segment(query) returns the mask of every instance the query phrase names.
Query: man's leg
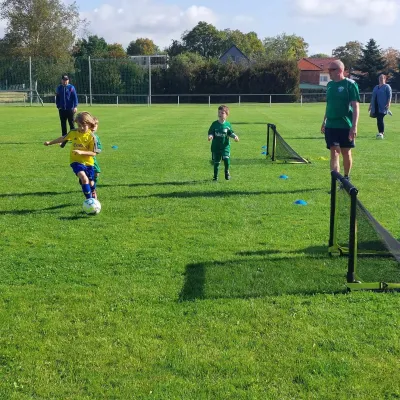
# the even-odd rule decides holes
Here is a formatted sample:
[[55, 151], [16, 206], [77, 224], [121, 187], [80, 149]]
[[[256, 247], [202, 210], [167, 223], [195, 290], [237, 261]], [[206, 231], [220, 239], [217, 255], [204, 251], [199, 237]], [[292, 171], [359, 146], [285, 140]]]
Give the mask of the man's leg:
[[341, 151], [343, 159], [344, 174], [345, 175], [343, 176], [348, 178], [350, 174], [352, 166], [352, 155], [351, 148], [342, 148]]
[[341, 172], [340, 171], [340, 164], [339, 159], [341, 150], [339, 146], [331, 146], [330, 149], [330, 165], [331, 171]]
[[72, 110], [67, 110], [67, 117], [70, 129], [70, 130], [75, 129], [74, 120], [74, 111]]
[[67, 117], [65, 113], [65, 110], [61, 109], [59, 109], [59, 115], [61, 127], [61, 132], [63, 137], [64, 136], [67, 134], [67, 127], [66, 122], [67, 124]]
[[[62, 136], [66, 136], [67, 134], [67, 119], [69, 122], [69, 110], [59, 110], [60, 116], [61, 125], [62, 131]], [[64, 148], [68, 141], [63, 141], [60, 145], [61, 148]]]

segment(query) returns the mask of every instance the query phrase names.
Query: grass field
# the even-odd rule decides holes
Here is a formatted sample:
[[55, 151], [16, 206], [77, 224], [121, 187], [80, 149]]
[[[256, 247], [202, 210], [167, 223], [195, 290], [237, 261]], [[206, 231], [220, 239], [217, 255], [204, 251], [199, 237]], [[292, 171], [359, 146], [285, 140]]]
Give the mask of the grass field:
[[[68, 148], [42, 146], [44, 141], [60, 136], [58, 115], [54, 107], [1, 107], [0, 266], [0, 400], [173, 399], [400, 399], [400, 295], [396, 293], [345, 293], [346, 258], [328, 257], [330, 183], [328, 151], [319, 130], [324, 112], [324, 105], [308, 105], [232, 106], [230, 120], [241, 142], [232, 144], [232, 180], [213, 182], [207, 129], [216, 116], [216, 106], [93, 107], [89, 110], [100, 119], [99, 133], [104, 149], [99, 159], [102, 170], [98, 191], [103, 210], [96, 218], [82, 214], [83, 194], [68, 164]], [[386, 139], [376, 141], [376, 121], [367, 117], [367, 105], [362, 105], [352, 180], [364, 205], [396, 238], [400, 237], [399, 186], [400, 106], [392, 105], [393, 117], [386, 117]], [[312, 161], [311, 165], [274, 165], [261, 154], [268, 122], [276, 124], [279, 132], [298, 153]], [[307, 201], [307, 206], [293, 205], [298, 198]], [[287, 180], [278, 179], [281, 174], [289, 175]]]

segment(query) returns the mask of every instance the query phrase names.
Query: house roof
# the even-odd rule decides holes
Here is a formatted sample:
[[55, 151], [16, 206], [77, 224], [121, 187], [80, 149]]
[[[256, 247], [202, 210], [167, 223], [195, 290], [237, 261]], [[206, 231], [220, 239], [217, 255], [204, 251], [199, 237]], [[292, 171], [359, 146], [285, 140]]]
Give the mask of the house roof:
[[220, 59], [229, 52], [232, 48], [236, 48], [237, 50], [241, 55], [248, 60], [249, 60], [247, 56], [235, 45], [234, 44], [230, 47], [219, 57]]
[[323, 70], [318, 66], [313, 63], [306, 58], [302, 58], [302, 59], [298, 61], [298, 66], [301, 71], [319, 71]]
[[[335, 60], [337, 60], [338, 59], [334, 57], [330, 57], [328, 58], [304, 58], [300, 60], [298, 64], [300, 69], [303, 70], [317, 70], [319, 69], [315, 69], [310, 65], [316, 65], [314, 66], [318, 67], [321, 72], [328, 72], [328, 67], [331, 62]], [[302, 64], [299, 63], [302, 61], [306, 61]], [[303, 64], [305, 68], [301, 68], [303, 67]]]

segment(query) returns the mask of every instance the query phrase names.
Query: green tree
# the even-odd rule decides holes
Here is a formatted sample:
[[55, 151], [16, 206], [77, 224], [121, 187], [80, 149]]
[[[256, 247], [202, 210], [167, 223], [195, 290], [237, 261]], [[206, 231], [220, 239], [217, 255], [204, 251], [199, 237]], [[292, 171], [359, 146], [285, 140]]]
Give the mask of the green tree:
[[386, 62], [389, 75], [389, 77], [394, 73], [399, 71], [400, 53], [400, 51], [391, 47], [390, 47], [383, 51], [383, 56]]
[[182, 37], [183, 45], [187, 51], [200, 54], [201, 56], [209, 58], [214, 57], [219, 57], [224, 47], [223, 38], [223, 34], [214, 27], [214, 26], [203, 21], [201, 21], [190, 31], [185, 31]]
[[357, 41], [349, 41], [344, 46], [340, 46], [332, 50], [332, 54], [334, 58], [340, 59], [344, 63], [346, 70], [352, 70], [359, 60], [363, 54], [362, 49], [362, 44]]
[[239, 30], [234, 30], [226, 29], [222, 32], [223, 42], [223, 51], [225, 51], [231, 47], [232, 45], [236, 45], [249, 59], [260, 54], [265, 54], [265, 49], [261, 40], [260, 40], [255, 32], [244, 33]]
[[182, 43], [177, 40], [172, 40], [172, 42], [170, 46], [165, 48], [164, 50], [168, 55], [170, 57], [174, 57], [187, 51], [185, 47]]
[[80, 19], [78, 8], [75, 2], [67, 5], [62, 0], [4, 0], [0, 2], [0, 18], [6, 21], [6, 26], [5, 35], [1, 42], [1, 46], [2, 54], [12, 56], [32, 56], [53, 57], [58, 59], [68, 57], [75, 41], [76, 35], [80, 26], [83, 21]]
[[377, 44], [374, 39], [370, 39], [366, 46], [362, 50], [362, 56], [354, 66], [354, 70], [351, 75], [354, 76], [359, 86], [360, 90], [372, 90], [377, 83], [379, 74], [386, 73], [387, 65], [382, 53], [382, 51]]
[[115, 44], [108, 44], [107, 47], [107, 57], [110, 58], [126, 58], [127, 56], [127, 54], [125, 50], [122, 45], [118, 43], [113, 43]]
[[288, 35], [285, 33], [280, 34], [275, 37], [268, 37], [264, 39], [263, 43], [266, 51], [266, 55], [267, 59], [272, 60], [298, 60], [307, 56], [308, 45], [302, 37], [294, 35]]
[[307, 58], [329, 58], [332, 57], [324, 53], [317, 53], [312, 55], [311, 55]]
[[151, 39], [145, 38], [139, 38], [134, 41], [131, 41], [128, 46], [126, 51], [128, 55], [132, 56], [141, 55], [153, 55], [158, 53], [159, 52], [159, 48], [154, 43]]
[[104, 38], [101, 38], [96, 35], [92, 35], [85, 39], [85, 38], [78, 40], [73, 50], [73, 57], [86, 57], [90, 56], [96, 58], [102, 58], [107, 56], [108, 52], [108, 45]]

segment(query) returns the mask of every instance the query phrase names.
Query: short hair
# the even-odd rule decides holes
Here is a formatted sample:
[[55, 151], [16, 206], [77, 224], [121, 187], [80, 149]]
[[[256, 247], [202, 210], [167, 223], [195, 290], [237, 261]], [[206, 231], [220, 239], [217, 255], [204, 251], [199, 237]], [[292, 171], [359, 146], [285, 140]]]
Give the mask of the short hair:
[[99, 123], [99, 119], [97, 117], [93, 116], [92, 116], [95, 123], [98, 124]]
[[228, 116], [229, 114], [229, 107], [225, 105], [221, 105], [218, 107], [218, 111], [220, 110], [224, 111]]
[[78, 113], [75, 118], [75, 122], [79, 124], [84, 124], [88, 126], [92, 130], [94, 129], [96, 124], [93, 116], [88, 112], [80, 112], [82, 113]]

